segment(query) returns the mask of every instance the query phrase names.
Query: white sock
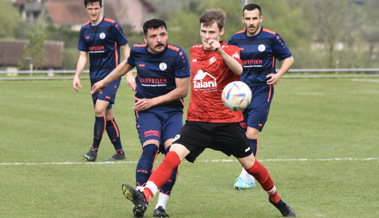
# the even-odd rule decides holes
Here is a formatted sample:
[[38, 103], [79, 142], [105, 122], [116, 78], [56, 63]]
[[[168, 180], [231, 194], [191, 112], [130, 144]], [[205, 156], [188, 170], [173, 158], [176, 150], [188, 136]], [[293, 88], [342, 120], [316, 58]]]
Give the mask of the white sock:
[[170, 196], [161, 192], [160, 191], [157, 204], [155, 208], [156, 209], [160, 206], [161, 206], [165, 209], [167, 203]]
[[158, 191], [158, 187], [151, 181], [148, 181], [145, 186], [145, 188], [149, 188], [151, 191], [154, 197]]
[[240, 177], [246, 180], [253, 181], [251, 182], [255, 181], [254, 177], [251, 175], [242, 167], [242, 170], [239, 177]]

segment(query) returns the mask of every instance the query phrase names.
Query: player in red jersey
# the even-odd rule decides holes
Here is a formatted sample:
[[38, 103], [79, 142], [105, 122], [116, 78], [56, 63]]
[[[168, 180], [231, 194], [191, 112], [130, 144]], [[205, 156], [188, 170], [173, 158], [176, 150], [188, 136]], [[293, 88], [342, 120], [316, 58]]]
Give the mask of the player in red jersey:
[[222, 10], [218, 9], [212, 9], [204, 11], [200, 18], [200, 34], [202, 41], [202, 45], [196, 45], [191, 48], [190, 63], [191, 61], [191, 92], [189, 106], [187, 113], [187, 122], [174, 139], [171, 149], [157, 169], [153, 172], [145, 186], [143, 192], [139, 192], [126, 182], [122, 186], [123, 192], [126, 198], [134, 203], [136, 210], [143, 213], [147, 210], [148, 203], [151, 199], [168, 180], [172, 172], [181, 162], [184, 158], [193, 163], [199, 155], [207, 148], [211, 148], [222, 152], [229, 156], [231, 155], [235, 156], [248, 173], [254, 176], [269, 196], [269, 202], [273, 204], [285, 217], [292, 217], [296, 216], [294, 211], [281, 199], [277, 192], [274, 184], [268, 173], [267, 169], [256, 160], [243, 129], [238, 123], [243, 119], [241, 111], [230, 111], [223, 104], [221, 98], [221, 93], [223, 89], [229, 82], [237, 80], [242, 73], [242, 63], [239, 57], [239, 49], [220, 40], [224, 33], [224, 23], [226, 16]]

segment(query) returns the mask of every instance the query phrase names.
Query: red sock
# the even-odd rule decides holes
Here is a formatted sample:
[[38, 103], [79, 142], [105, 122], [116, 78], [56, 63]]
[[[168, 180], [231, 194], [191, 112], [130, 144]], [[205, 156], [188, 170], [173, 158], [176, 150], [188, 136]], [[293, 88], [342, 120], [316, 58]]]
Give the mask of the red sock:
[[[181, 161], [179, 157], [176, 152], [171, 151], [167, 153], [167, 154], [163, 160], [156, 170], [154, 170], [149, 179], [148, 182], [153, 182], [157, 188], [158, 191], [169, 179], [173, 171], [181, 162]], [[144, 192], [147, 201], [149, 201], [155, 195], [154, 191], [148, 187], [145, 187]]]
[[253, 175], [257, 181], [261, 184], [262, 188], [269, 194], [271, 201], [275, 202], [273, 203], [277, 203], [280, 201], [280, 197], [277, 192], [273, 182], [266, 168], [256, 160], [253, 166], [250, 168], [245, 170], [250, 174]]

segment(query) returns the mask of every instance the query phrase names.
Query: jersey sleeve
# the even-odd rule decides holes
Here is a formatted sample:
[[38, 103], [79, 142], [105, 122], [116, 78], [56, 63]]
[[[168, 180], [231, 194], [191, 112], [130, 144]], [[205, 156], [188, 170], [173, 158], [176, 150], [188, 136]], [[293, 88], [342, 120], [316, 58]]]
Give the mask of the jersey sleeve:
[[78, 50], [81, 51], [88, 52], [89, 50], [84, 38], [84, 32], [83, 27], [80, 31], [79, 40], [78, 46]]
[[135, 54], [135, 50], [133, 46], [130, 52], [130, 54], [127, 60], [128, 64], [134, 67], [135, 67], [135, 59], [134, 61]]
[[292, 55], [287, 46], [283, 40], [280, 36], [279, 34], [276, 34], [274, 39], [273, 40], [273, 56], [280, 61], [281, 61], [292, 56]]
[[115, 40], [119, 46], [122, 46], [127, 44], [128, 42], [124, 34], [120, 25], [116, 22], [115, 22], [112, 29], [112, 34], [114, 34], [115, 38]]
[[175, 77], [180, 78], [190, 77], [190, 67], [189, 63], [188, 58], [184, 49], [180, 48], [177, 58], [177, 63], [175, 69]]

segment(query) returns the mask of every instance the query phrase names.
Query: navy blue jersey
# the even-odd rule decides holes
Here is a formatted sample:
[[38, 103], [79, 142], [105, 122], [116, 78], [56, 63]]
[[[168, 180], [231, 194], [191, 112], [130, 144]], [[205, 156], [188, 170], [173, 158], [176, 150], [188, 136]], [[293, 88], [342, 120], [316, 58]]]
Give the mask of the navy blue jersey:
[[90, 75], [91, 83], [94, 83], [102, 79], [108, 75], [111, 71], [117, 67], [120, 61], [120, 46], [128, 44], [128, 42], [119, 25], [116, 21], [104, 17], [102, 21], [96, 26], [92, 26], [90, 21], [85, 24], [81, 27], [78, 48], [80, 51], [89, 52], [90, 68]]
[[[136, 98], [149, 98], [149, 99], [166, 94], [176, 88], [175, 78], [185, 78], [190, 76], [190, 69], [187, 56], [184, 50], [176, 45], [168, 44], [165, 50], [159, 54], [153, 54], [147, 51], [147, 44], [135, 44], [132, 48], [128, 59], [128, 63], [137, 68], [136, 85]], [[179, 100], [165, 105], [165, 106], [172, 107], [183, 108], [184, 104], [183, 99]]]
[[270, 78], [266, 78], [267, 75], [271, 73], [276, 73], [276, 58], [280, 61], [285, 59], [291, 57], [292, 55], [288, 48], [280, 36], [275, 32], [266, 29], [261, 26], [261, 30], [256, 36], [248, 37], [245, 29], [236, 33], [230, 38], [229, 43], [230, 45], [234, 45], [240, 47], [240, 57], [243, 62], [243, 73], [241, 76], [241, 81], [245, 82], [250, 86], [256, 86], [266, 84], [266, 81]]

